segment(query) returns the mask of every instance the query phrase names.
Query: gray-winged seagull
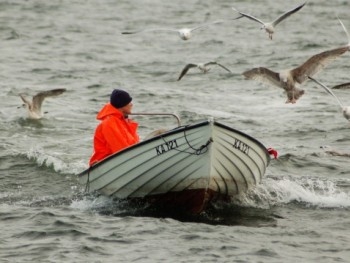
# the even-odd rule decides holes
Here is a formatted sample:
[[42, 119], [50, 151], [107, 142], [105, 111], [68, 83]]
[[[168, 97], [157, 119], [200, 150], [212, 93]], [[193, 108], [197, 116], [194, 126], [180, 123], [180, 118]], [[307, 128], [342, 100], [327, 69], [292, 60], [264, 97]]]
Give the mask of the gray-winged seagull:
[[309, 76], [307, 77], [325, 89], [325, 91], [331, 95], [336, 99], [342, 110], [343, 115], [346, 119], [350, 121], [350, 106], [344, 106], [340, 100], [336, 96], [327, 86], [313, 78]]
[[313, 76], [324, 68], [330, 63], [346, 52], [350, 49], [350, 37], [343, 23], [339, 20], [347, 36], [348, 40], [348, 44], [345, 46], [331, 50], [325, 51], [321, 53], [314, 55], [301, 65], [293, 69], [278, 71], [280, 72], [275, 72], [267, 68], [263, 67], [254, 68], [250, 70], [242, 72], [246, 79], [254, 79], [263, 82], [267, 82], [276, 86], [282, 88], [286, 91], [287, 95], [287, 99], [286, 103], [294, 103], [304, 94], [304, 90], [298, 88], [304, 81], [308, 79], [308, 76]]
[[259, 19], [251, 15], [244, 13], [243, 13], [232, 7], [233, 10], [237, 12], [241, 15], [259, 23], [263, 25], [262, 26], [261, 29], [265, 29], [265, 30], [269, 35], [269, 37], [272, 41], [272, 36], [275, 30], [275, 27], [284, 20], [288, 17], [302, 8], [307, 2], [304, 3], [284, 13], [271, 22], [268, 22], [266, 23]]
[[205, 24], [192, 28], [173, 29], [165, 28], [153, 28], [136, 31], [126, 31], [121, 33], [124, 34], [133, 34], [145, 32], [156, 31], [167, 31], [176, 32], [179, 34], [180, 38], [184, 40], [188, 40], [192, 36], [192, 32], [201, 28], [203, 28], [211, 25], [221, 23], [225, 21], [223, 20], [218, 20], [213, 22]]
[[223, 65], [216, 62], [210, 62], [206, 63], [202, 63], [196, 64], [190, 63], [185, 66], [181, 72], [177, 80], [179, 81], [189, 70], [189, 69], [197, 67], [201, 72], [206, 73], [210, 70], [209, 65], [217, 65], [221, 67], [227, 71], [231, 73], [232, 73], [229, 69], [224, 66]]
[[43, 102], [46, 97], [58, 96], [59, 95], [66, 91], [66, 89], [52, 89], [54, 90], [43, 91], [38, 93], [34, 96], [33, 97], [31, 101], [27, 99], [23, 93], [19, 94], [19, 95], [23, 101], [26, 108], [28, 112], [28, 118], [33, 119], [39, 119], [43, 117], [43, 112], [42, 114], [41, 107]]

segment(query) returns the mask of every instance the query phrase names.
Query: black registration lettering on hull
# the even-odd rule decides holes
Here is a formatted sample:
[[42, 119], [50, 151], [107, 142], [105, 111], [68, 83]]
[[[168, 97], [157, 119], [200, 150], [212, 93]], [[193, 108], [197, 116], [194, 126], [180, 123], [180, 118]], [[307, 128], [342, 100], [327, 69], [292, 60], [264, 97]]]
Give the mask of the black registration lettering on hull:
[[233, 145], [234, 148], [237, 149], [247, 155], [248, 155], [250, 147], [245, 143], [237, 139], [235, 139], [235, 141]]
[[157, 155], [160, 155], [169, 151], [178, 147], [178, 145], [176, 139], [169, 141], [155, 147], [155, 148]]

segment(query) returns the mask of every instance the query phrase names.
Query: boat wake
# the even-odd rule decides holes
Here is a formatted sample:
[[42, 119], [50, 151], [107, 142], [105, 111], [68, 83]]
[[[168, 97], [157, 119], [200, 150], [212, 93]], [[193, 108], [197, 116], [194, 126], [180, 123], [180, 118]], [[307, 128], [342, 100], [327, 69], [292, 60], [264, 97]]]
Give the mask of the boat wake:
[[92, 212], [104, 215], [122, 217], [130, 216], [135, 217], [171, 218], [180, 222], [197, 223], [203, 223], [213, 225], [240, 225], [257, 227], [258, 226], [276, 226], [276, 220], [279, 216], [276, 215], [270, 210], [248, 207], [244, 207], [238, 206], [232, 203], [218, 203], [200, 214], [193, 215], [169, 210], [159, 209], [146, 204], [147, 203], [138, 203], [122, 200], [116, 200], [102, 195], [96, 196], [89, 194], [79, 200], [75, 200], [71, 203], [70, 208], [81, 210], [81, 211]]
[[[115, 216], [129, 216], [144, 217], [169, 218], [184, 222], [196, 222], [217, 225], [239, 225], [259, 227], [265, 226], [269, 226], [273, 227], [277, 225], [277, 219], [282, 217], [278, 215], [278, 208], [284, 206], [299, 206], [308, 208], [337, 209], [350, 208], [350, 192], [346, 190], [350, 187], [350, 180], [344, 181], [339, 181], [323, 180], [319, 178], [294, 178], [286, 177], [282, 178], [268, 177], [261, 184], [236, 198], [229, 203], [225, 202], [218, 202], [214, 203], [204, 212], [198, 215], [192, 215], [179, 213], [175, 211], [167, 211], [163, 209], [157, 209], [144, 203], [139, 203], [115, 199], [101, 195], [87, 194], [78, 200], [73, 200], [70, 206], [72, 208], [84, 211], [95, 212], [99, 214]], [[344, 185], [348, 187], [343, 188]]]
[[327, 179], [306, 177], [294, 178], [284, 177], [286, 178], [266, 178], [263, 183], [235, 200], [233, 201], [239, 205], [266, 209], [277, 206], [292, 204], [296, 204], [300, 206], [322, 208], [350, 208], [350, 193], [349, 188], [350, 184], [350, 180], [343, 180], [332, 181]]

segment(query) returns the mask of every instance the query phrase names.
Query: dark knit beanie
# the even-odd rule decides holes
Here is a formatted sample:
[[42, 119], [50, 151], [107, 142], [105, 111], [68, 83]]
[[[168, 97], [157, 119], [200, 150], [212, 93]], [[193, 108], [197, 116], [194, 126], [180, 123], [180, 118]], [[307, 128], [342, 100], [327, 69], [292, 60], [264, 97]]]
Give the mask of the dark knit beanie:
[[125, 91], [118, 89], [114, 89], [110, 97], [110, 103], [116, 108], [121, 108], [125, 106], [131, 102], [132, 101], [132, 97]]

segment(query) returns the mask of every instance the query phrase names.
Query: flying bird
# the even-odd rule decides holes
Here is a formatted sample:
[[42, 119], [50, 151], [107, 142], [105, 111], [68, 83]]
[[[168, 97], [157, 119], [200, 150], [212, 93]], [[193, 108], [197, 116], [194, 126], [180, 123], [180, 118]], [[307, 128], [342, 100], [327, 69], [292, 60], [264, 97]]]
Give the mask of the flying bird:
[[300, 10], [306, 3], [306, 2], [284, 13], [271, 22], [264, 22], [261, 20], [251, 15], [244, 13], [243, 13], [232, 7], [232, 9], [240, 14], [240, 15], [257, 22], [261, 24], [261, 29], [264, 29], [269, 35], [269, 37], [272, 41], [272, 37], [276, 26], [291, 15]]
[[348, 157], [350, 157], [350, 153], [341, 152], [334, 150], [330, 147], [326, 146], [321, 146], [320, 148], [325, 150], [325, 153], [329, 154], [333, 156]]
[[337, 85], [332, 87], [332, 89], [350, 89], [350, 82], [346, 83], [345, 83]]
[[181, 72], [177, 80], [179, 81], [189, 70], [189, 69], [194, 68], [198, 68], [202, 73], [206, 73], [211, 69], [207, 66], [212, 65], [217, 65], [221, 67], [227, 71], [231, 73], [232, 73], [229, 69], [224, 66], [223, 65], [216, 62], [210, 62], [206, 63], [202, 63], [196, 64], [190, 63], [185, 66]]
[[221, 20], [218, 20], [213, 22], [205, 24], [192, 28], [171, 29], [167, 28], [153, 28], [136, 31], [126, 31], [121, 33], [124, 34], [133, 34], [145, 32], [158, 31], [164, 31], [177, 32], [181, 39], [183, 40], [187, 40], [191, 38], [192, 34], [192, 32], [201, 28], [207, 27], [211, 25], [221, 23], [225, 21]]
[[344, 106], [342, 103], [330, 89], [322, 83], [313, 78], [309, 76], [307, 77], [325, 89], [325, 91], [334, 97], [337, 101], [342, 110], [343, 115], [346, 119], [350, 121], [350, 106]]
[[350, 37], [343, 23], [339, 20], [347, 36], [348, 40], [348, 44], [342, 47], [322, 52], [311, 57], [305, 62], [301, 65], [293, 69], [284, 70], [277, 72], [275, 72], [267, 68], [263, 67], [254, 68], [250, 70], [242, 72], [246, 79], [252, 79], [257, 80], [263, 82], [267, 82], [281, 88], [285, 90], [287, 94], [287, 99], [286, 103], [294, 103], [304, 94], [304, 90], [300, 89], [299, 87], [302, 83], [308, 79], [308, 76], [313, 76], [324, 68], [330, 63], [346, 52], [350, 49]]
[[52, 89], [54, 90], [43, 91], [38, 93], [34, 96], [33, 97], [31, 101], [27, 99], [23, 93], [19, 94], [24, 103], [24, 105], [28, 112], [28, 118], [33, 119], [39, 119], [43, 117], [43, 114], [41, 108], [43, 102], [46, 97], [58, 96], [59, 95], [66, 91], [66, 89]]

